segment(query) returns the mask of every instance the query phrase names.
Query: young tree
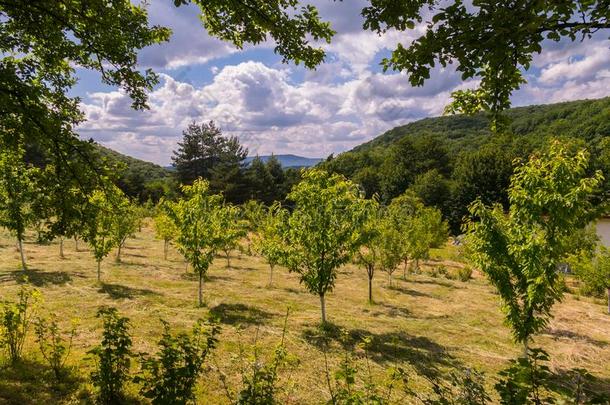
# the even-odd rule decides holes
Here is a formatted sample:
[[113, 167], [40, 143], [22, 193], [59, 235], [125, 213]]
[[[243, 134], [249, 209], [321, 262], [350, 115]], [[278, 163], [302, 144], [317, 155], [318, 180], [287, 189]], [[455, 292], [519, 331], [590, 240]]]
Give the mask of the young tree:
[[531, 336], [545, 327], [551, 314], [552, 305], [562, 297], [562, 288], [558, 279], [557, 266], [564, 261], [572, 248], [568, 242], [572, 233], [585, 227], [599, 214], [591, 202], [592, 196], [603, 180], [600, 171], [588, 176], [588, 155], [584, 150], [572, 152], [566, 146], [556, 141], [551, 144], [547, 153], [532, 155], [527, 163], [515, 169], [508, 192], [510, 205], [507, 214], [499, 204], [489, 208], [477, 201], [469, 208], [473, 218], [464, 226], [468, 234], [467, 243], [472, 261], [486, 274], [499, 293], [502, 300], [507, 323], [511, 328], [516, 341], [524, 344], [526, 351]]
[[571, 264], [578, 279], [582, 282], [585, 293], [591, 294], [599, 297], [606, 294], [608, 302], [608, 312], [610, 315], [610, 248], [599, 246], [599, 249], [593, 257], [586, 254], [581, 254], [576, 256]]
[[325, 294], [333, 289], [339, 267], [349, 262], [356, 250], [362, 245], [364, 236], [363, 227], [367, 218], [371, 201], [364, 200], [357, 186], [342, 176], [316, 169], [304, 172], [302, 181], [294, 187], [287, 198], [296, 205], [288, 219], [287, 228], [283, 236], [286, 247], [286, 255], [282, 260], [288, 269], [300, 275], [301, 281], [312, 294], [317, 294], [320, 299], [322, 324], [326, 324]]
[[182, 187], [185, 198], [175, 203], [167, 205], [167, 213], [177, 226], [178, 234], [176, 240], [178, 247], [199, 277], [199, 286], [198, 293], [199, 305], [203, 307], [203, 280], [218, 251], [223, 247], [225, 230], [220, 219], [223, 208], [223, 199], [221, 195], [211, 194], [209, 190], [209, 182], [198, 178], [191, 186], [186, 185]]
[[35, 196], [34, 176], [37, 169], [27, 167], [23, 159], [24, 155], [24, 151], [22, 147], [18, 147], [14, 152], [0, 144], [3, 150], [0, 156], [0, 225], [6, 228], [16, 236], [21, 259], [22, 270], [27, 271], [26, 256], [24, 250], [23, 243], [27, 226], [33, 221], [31, 206]]
[[269, 287], [273, 284], [273, 272], [275, 267], [281, 260], [285, 253], [282, 235], [282, 228], [287, 218], [288, 212], [282, 208], [280, 204], [276, 203], [269, 207], [266, 214], [259, 223], [258, 232], [254, 234], [253, 242], [254, 250], [259, 254], [266, 259], [270, 267]]
[[175, 239], [178, 233], [178, 230], [174, 222], [167, 213], [163, 210], [162, 206], [163, 202], [162, 202], [157, 213], [154, 218], [154, 225], [157, 238], [164, 241], [164, 260], [167, 260], [168, 248], [171, 241]]
[[390, 217], [386, 217], [380, 222], [379, 245], [379, 269], [388, 274], [388, 282], [389, 286], [392, 286], [392, 276], [403, 259], [404, 251], [404, 239], [400, 228], [396, 227], [396, 222]]
[[252, 254], [252, 237], [259, 227], [262, 221], [266, 218], [267, 210], [266, 206], [259, 201], [254, 200], [250, 200], [242, 205], [242, 214], [243, 214], [246, 237], [247, 249], [248, 255]]
[[115, 196], [119, 195], [120, 191], [115, 186], [111, 186], [106, 190], [98, 190], [92, 193], [89, 199], [89, 203], [86, 209], [86, 220], [83, 231], [82, 237], [90, 246], [95, 259], [97, 263], [97, 280], [100, 281], [101, 277], [101, 262], [117, 244], [117, 240], [115, 232], [116, 223], [115, 202]]
[[113, 236], [116, 240], [117, 252], [116, 261], [121, 263], [121, 252], [127, 238], [133, 237], [138, 229], [139, 224], [141, 220], [140, 213], [137, 208], [125, 196], [121, 196], [117, 202], [115, 207], [113, 225]]
[[227, 204], [222, 207], [218, 212], [218, 225], [223, 231], [221, 235], [220, 250], [224, 251], [227, 262], [227, 267], [230, 268], [230, 257], [231, 251], [237, 248], [239, 240], [246, 235], [246, 230], [245, 221], [240, 220], [240, 209], [235, 206]]
[[380, 266], [381, 254], [381, 225], [379, 221], [383, 218], [380, 207], [374, 199], [371, 205], [371, 210], [367, 219], [363, 226], [363, 243], [354, 255], [354, 262], [358, 265], [364, 267], [367, 272], [368, 280], [368, 300], [369, 304], [373, 304], [372, 282], [376, 269]]

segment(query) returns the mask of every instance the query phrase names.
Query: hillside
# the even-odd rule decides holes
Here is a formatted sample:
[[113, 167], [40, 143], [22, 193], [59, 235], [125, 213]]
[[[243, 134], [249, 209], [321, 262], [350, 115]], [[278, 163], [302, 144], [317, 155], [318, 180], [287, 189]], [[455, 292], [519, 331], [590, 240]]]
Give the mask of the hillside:
[[[531, 137], [539, 137], [549, 134], [582, 138], [588, 141], [598, 136], [610, 136], [610, 97], [594, 100], [583, 100], [553, 104], [518, 107], [508, 110], [506, 114], [510, 121], [509, 132], [518, 135], [527, 135]], [[361, 152], [378, 147], [387, 147], [397, 142], [404, 137], [415, 137], [423, 135], [435, 135], [458, 148], [463, 147], [469, 149], [481, 142], [481, 138], [489, 137], [491, 133], [488, 120], [484, 114], [473, 116], [458, 115], [427, 118], [394, 128], [368, 142], [354, 148], [352, 152]]]
[[171, 176], [171, 171], [161, 166], [154, 163], [145, 161], [129, 156], [125, 155], [96, 143], [96, 147], [101, 156], [108, 159], [112, 162], [117, 163], [123, 163], [126, 167], [126, 172], [132, 172], [137, 175], [140, 175], [146, 179], [146, 181], [152, 181], [162, 179]]
[[511, 124], [504, 134], [491, 134], [487, 118], [482, 114], [471, 117], [465, 116], [449, 116], [425, 119], [395, 128], [366, 143], [326, 161], [321, 166], [331, 171], [341, 173], [361, 185], [368, 196], [378, 195], [382, 202], [387, 202], [408, 190], [419, 196], [426, 204], [438, 207], [449, 222], [454, 234], [460, 234], [464, 216], [468, 214], [467, 206], [477, 198], [481, 198], [485, 204], [498, 203], [508, 204], [506, 191], [516, 162], [525, 160], [535, 151], [546, 147], [551, 139], [561, 139], [564, 144], [576, 147], [586, 147], [591, 155], [590, 168], [602, 170], [606, 178], [605, 191], [610, 196], [610, 98], [595, 100], [586, 100], [547, 105], [514, 108], [506, 112]]

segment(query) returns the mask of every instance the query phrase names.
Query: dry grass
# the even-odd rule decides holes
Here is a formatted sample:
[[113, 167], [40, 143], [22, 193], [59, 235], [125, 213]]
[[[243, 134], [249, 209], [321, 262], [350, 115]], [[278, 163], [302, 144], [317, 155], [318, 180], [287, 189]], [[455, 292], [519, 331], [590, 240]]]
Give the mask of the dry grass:
[[[152, 352], [160, 333], [160, 318], [167, 320], [179, 330], [212, 313], [223, 323], [220, 343], [209, 364], [215, 364], [232, 378], [237, 378], [235, 357], [241, 344], [248, 351], [256, 335], [262, 351], [269, 354], [280, 338], [286, 307], [292, 308], [288, 323], [288, 350], [300, 359], [300, 364], [286, 374], [282, 383], [284, 403], [323, 403], [328, 400], [324, 371], [324, 356], [320, 349], [319, 310], [318, 298], [307, 293], [295, 275], [277, 268], [273, 287], [268, 287], [268, 267], [262, 259], [254, 257], [233, 257], [231, 270], [222, 257], [214, 263], [205, 286], [206, 308], [196, 307], [196, 278], [186, 273], [184, 263], [176, 251], [172, 251], [168, 261], [163, 260], [162, 242], [155, 240], [150, 229], [146, 228], [133, 239], [128, 240], [121, 265], [116, 263], [111, 255], [103, 264], [102, 284], [95, 282], [95, 263], [82, 242], [78, 253], [72, 240], [65, 243], [66, 259], [59, 260], [57, 243], [43, 246], [31, 242], [26, 244], [30, 281], [43, 292], [45, 302], [40, 313], [59, 313], [66, 328], [72, 318], [79, 318], [81, 323], [70, 362], [75, 368], [72, 381], [61, 386], [54, 385], [38, 356], [34, 340], [30, 338], [26, 362], [17, 369], [4, 369], [0, 375], [0, 403], [87, 403], [91, 389], [86, 380], [93, 363], [85, 353], [99, 341], [101, 329], [95, 312], [100, 305], [111, 305], [131, 319], [135, 350]], [[493, 375], [521, 351], [511, 340], [509, 331], [502, 323], [498, 300], [491, 287], [478, 275], [467, 283], [422, 275], [409, 275], [406, 280], [401, 280], [402, 270], [396, 272], [393, 287], [388, 289], [386, 274], [376, 274], [374, 289], [375, 305], [366, 304], [367, 284], [365, 272], [351, 265], [341, 270], [335, 291], [327, 297], [327, 309], [333, 328], [324, 334], [331, 339], [329, 358], [332, 367], [338, 363], [341, 350], [337, 330], [345, 328], [353, 342], [363, 335], [372, 337], [373, 374], [382, 375], [384, 367], [399, 364], [418, 374], [440, 375], [454, 367], [474, 366], [486, 372], [490, 388], [494, 382]], [[550, 351], [553, 369], [561, 371], [577, 367], [585, 367], [595, 376], [600, 387], [610, 388], [610, 321], [599, 302], [568, 295], [554, 308], [555, 315], [548, 332], [538, 337], [534, 343]], [[23, 273], [18, 270], [19, 258], [13, 242], [5, 232], [0, 237], [0, 299], [14, 299]], [[216, 371], [208, 370], [201, 380], [198, 403], [227, 403]], [[435, 253], [437, 260], [428, 262], [425, 266], [435, 266], [442, 262], [448, 269], [459, 264], [449, 261], [457, 255], [449, 247]], [[423, 387], [422, 379], [415, 377], [411, 384]]]

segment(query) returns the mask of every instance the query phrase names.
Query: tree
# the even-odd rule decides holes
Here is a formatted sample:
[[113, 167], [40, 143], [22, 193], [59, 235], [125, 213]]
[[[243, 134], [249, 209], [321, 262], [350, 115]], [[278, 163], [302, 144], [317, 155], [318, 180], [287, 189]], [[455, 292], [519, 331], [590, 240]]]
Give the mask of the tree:
[[110, 186], [105, 190], [96, 190], [89, 198], [89, 203], [86, 209], [86, 220], [82, 235], [84, 240], [89, 244], [97, 264], [97, 280], [100, 281], [101, 277], [101, 262], [118, 243], [115, 232], [116, 226], [116, 214], [115, 212], [117, 196], [120, 196], [120, 190], [114, 186]]
[[9, 149], [3, 150], [0, 156], [0, 225], [8, 229], [16, 236], [21, 259], [22, 270], [27, 271], [26, 257], [24, 252], [23, 243], [27, 226], [33, 221], [33, 213], [31, 207], [35, 194], [34, 176], [37, 170], [34, 168], [28, 168], [23, 160], [24, 149], [19, 147], [15, 153]]
[[227, 267], [230, 268], [230, 254], [238, 245], [239, 240], [246, 235], [246, 230], [245, 221], [240, 220], [240, 209], [232, 205], [226, 204], [217, 212], [218, 227], [223, 230], [221, 234], [220, 248], [225, 254], [227, 262]]
[[286, 254], [283, 261], [290, 271], [298, 273], [301, 281], [312, 294], [316, 294], [320, 297], [322, 323], [326, 324], [325, 294], [333, 289], [339, 267], [349, 262], [356, 250], [362, 245], [364, 234], [362, 228], [366, 220], [371, 201], [364, 200], [357, 186], [340, 175], [333, 174], [317, 169], [312, 169], [303, 173], [303, 180], [293, 188], [287, 198], [294, 203], [294, 209], [288, 218], [286, 231], [283, 236], [286, 247]]
[[198, 178], [191, 186], [186, 185], [182, 187], [185, 198], [171, 204], [167, 204], [167, 213], [177, 226], [178, 234], [176, 241], [179, 249], [199, 277], [199, 286], [198, 293], [199, 305], [203, 306], [203, 279], [212, 263], [217, 252], [223, 247], [224, 241], [223, 234], [225, 230], [220, 219], [223, 208], [223, 200], [221, 195], [211, 194], [209, 190], [209, 182]]
[[239, 164], [247, 155], [247, 150], [242, 147], [236, 137], [224, 137], [221, 130], [212, 120], [211, 121], [207, 123], [198, 124], [193, 121], [183, 133], [183, 141], [178, 143], [178, 149], [173, 152], [172, 160], [179, 180], [182, 184], [191, 184], [200, 177], [207, 180], [211, 179], [215, 167], [222, 166], [224, 171], [230, 165]]
[[404, 239], [399, 227], [396, 227], [396, 223], [391, 217], [387, 216], [380, 222], [379, 247], [379, 268], [388, 275], [388, 285], [392, 287], [392, 276], [403, 258], [404, 252]]
[[276, 203], [269, 207], [266, 213], [259, 223], [257, 231], [254, 236], [253, 245], [256, 252], [266, 259], [270, 267], [269, 287], [273, 285], [273, 272], [276, 265], [281, 262], [285, 252], [282, 236], [282, 230], [286, 220], [288, 212], [282, 208], [280, 204]]
[[503, 302], [506, 321], [511, 328], [516, 341], [523, 343], [526, 350], [531, 336], [546, 326], [554, 303], [562, 298], [562, 289], [558, 277], [557, 267], [573, 249], [568, 239], [572, 233], [583, 228], [593, 220], [600, 211], [592, 205], [592, 196], [604, 180], [600, 171], [588, 176], [588, 155], [585, 150], [573, 152], [564, 144], [553, 142], [546, 153], [532, 155], [527, 163], [516, 168], [508, 192], [510, 205], [507, 214], [499, 203], [487, 208], [479, 199], [469, 207], [472, 217], [464, 227], [468, 234], [467, 243], [472, 262], [479, 267], [497, 289]]
[[127, 238], [129, 237], [133, 237], [139, 226], [141, 219], [141, 212], [139, 212], [137, 207], [132, 204], [125, 196], [120, 196], [115, 206], [113, 225], [113, 235], [116, 240], [117, 252], [116, 261], [121, 262], [121, 252]]
[[599, 245], [599, 249], [593, 257], [583, 254], [574, 257], [574, 261], [571, 264], [577, 277], [582, 283], [584, 292], [597, 296], [602, 296], [605, 292], [608, 302], [608, 312], [610, 315], [610, 249]]
[[480, 86], [474, 90], [460, 90], [453, 94], [454, 101], [447, 111], [472, 113], [481, 110], [488, 111], [496, 123], [500, 112], [510, 106], [510, 95], [526, 81], [522, 72], [529, 69], [534, 53], [541, 53], [543, 40], [559, 41], [564, 38], [572, 40], [589, 38], [598, 30], [610, 27], [610, 8], [605, 1], [536, 2], [518, 1], [509, 4], [500, 0], [473, 3], [458, 1], [449, 4], [439, 1], [402, 1], [383, 0], [373, 2], [363, 9], [364, 27], [381, 34], [391, 30], [405, 31], [415, 29], [417, 23], [423, 22], [425, 14], [432, 16], [427, 21], [426, 31], [406, 48], [400, 42], [390, 57], [383, 60], [383, 68], [405, 72], [412, 86], [421, 86], [430, 76], [430, 71], [437, 63], [443, 67], [453, 63], [463, 79], [480, 78]]
[[159, 206], [158, 212], [154, 219], [154, 225], [157, 238], [164, 241], [164, 260], [167, 260], [168, 249], [170, 241], [174, 240], [178, 234], [178, 230], [175, 223], [165, 211], [162, 207], [164, 203], [162, 201]]

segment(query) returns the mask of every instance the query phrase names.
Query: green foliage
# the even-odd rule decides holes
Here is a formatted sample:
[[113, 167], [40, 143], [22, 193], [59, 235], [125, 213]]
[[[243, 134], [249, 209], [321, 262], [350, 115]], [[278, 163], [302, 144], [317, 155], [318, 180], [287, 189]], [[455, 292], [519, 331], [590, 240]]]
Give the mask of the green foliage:
[[475, 369], [462, 369], [451, 371], [447, 380], [435, 379], [429, 379], [432, 386], [433, 395], [425, 397], [418, 392], [407, 388], [408, 393], [417, 398], [425, 405], [483, 405], [488, 404], [491, 400], [485, 389], [485, 378], [483, 373]]
[[532, 404], [539, 405], [556, 403], [548, 390], [551, 377], [551, 373], [547, 363], [549, 359], [548, 353], [541, 349], [533, 348], [528, 350], [527, 356], [512, 361], [510, 366], [506, 369], [500, 372], [500, 380], [495, 387], [501, 399], [501, 404], [508, 405], [513, 405]]
[[120, 196], [114, 205], [113, 229], [113, 237], [118, 248], [116, 258], [117, 262], [121, 262], [121, 250], [124, 245], [127, 238], [129, 237], [133, 237], [138, 229], [141, 218], [141, 214], [136, 206], [131, 203], [127, 198]]
[[469, 266], [462, 266], [464, 267], [459, 267], [457, 271], [457, 276], [460, 281], [465, 282], [469, 281], [472, 277], [473, 269]]
[[275, 266], [280, 263], [285, 253], [284, 242], [282, 238], [282, 233], [283, 227], [287, 219], [288, 212], [282, 208], [280, 204], [277, 203], [268, 208], [266, 215], [263, 216], [258, 223], [258, 231], [253, 237], [253, 249], [266, 260], [270, 267], [270, 276], [269, 285], [273, 284], [273, 271]]
[[[425, 32], [406, 47], [399, 43], [390, 58], [383, 59], [383, 68], [405, 72], [412, 86], [421, 86], [430, 76], [430, 71], [437, 63], [443, 67], [453, 63], [463, 79], [480, 78], [479, 88], [472, 90], [461, 90], [454, 93], [454, 102], [448, 110], [469, 113], [483, 110], [491, 114], [495, 126], [501, 123], [500, 112], [509, 107], [511, 94], [527, 81], [522, 72], [529, 69], [534, 55], [541, 53], [543, 41], [568, 39], [572, 40], [590, 38], [594, 32], [602, 28], [608, 28], [609, 11], [605, 2], [518, 3], [508, 8], [503, 1], [490, 1], [471, 4], [455, 2], [448, 5], [434, 1], [403, 2], [397, 3], [390, 0], [380, 0], [363, 9], [364, 28], [380, 33], [395, 29], [400, 31], [413, 30], [417, 23], [423, 22], [423, 15], [430, 15]], [[506, 56], [510, 48], [510, 57]]]
[[599, 297], [606, 293], [610, 286], [610, 248], [599, 246], [599, 250], [591, 257], [586, 254], [581, 254], [572, 258], [571, 262], [571, 266], [576, 276], [582, 284], [581, 291], [585, 294]]
[[209, 182], [198, 178], [191, 186], [183, 186], [183, 191], [185, 198], [173, 203], [166, 205], [166, 212], [175, 223], [178, 230], [176, 241], [178, 248], [199, 276], [199, 306], [203, 305], [203, 279], [217, 252], [225, 246], [225, 228], [227, 218], [231, 218], [229, 214], [233, 211], [233, 207], [225, 207], [221, 195], [211, 194], [209, 188]]
[[487, 209], [479, 200], [471, 205], [470, 210], [474, 218], [465, 227], [468, 233], [467, 245], [473, 262], [486, 274], [501, 296], [506, 319], [512, 330], [515, 340], [526, 344], [531, 335], [541, 330], [547, 323], [553, 304], [562, 297], [562, 289], [558, 280], [557, 267], [573, 249], [569, 241], [569, 235], [589, 224], [599, 212], [592, 204], [592, 196], [598, 189], [603, 178], [600, 171], [588, 176], [588, 156], [584, 150], [573, 152], [558, 142], [554, 142], [546, 155], [533, 155], [528, 163], [516, 168], [508, 193], [510, 206], [507, 214], [499, 204]]
[[162, 336], [158, 343], [160, 349], [155, 357], [151, 357], [146, 354], [141, 354], [141, 375], [137, 376], [134, 381], [142, 384], [140, 392], [144, 397], [149, 398], [154, 405], [194, 403], [195, 397], [195, 387], [198, 378], [201, 374], [204, 361], [216, 344], [219, 331], [219, 325], [198, 320], [194, 326], [190, 335], [186, 333], [172, 334], [168, 322], [162, 321], [164, 329]]
[[171, 240], [175, 240], [178, 234], [178, 230], [176, 225], [169, 215], [165, 211], [163, 207], [164, 202], [161, 202], [158, 208], [157, 213], [154, 217], [154, 222], [155, 234], [157, 238], [164, 241], [164, 259], [167, 260], [168, 246]]
[[221, 210], [218, 211], [218, 227], [224, 231], [221, 234], [220, 248], [225, 254], [227, 261], [227, 267], [230, 267], [230, 252], [237, 248], [240, 239], [246, 236], [246, 221], [240, 219], [241, 211], [238, 207], [231, 205], [224, 205]]
[[88, 352], [93, 355], [96, 362], [96, 368], [91, 375], [92, 383], [99, 389], [99, 399], [102, 404], [110, 405], [120, 403], [124, 397], [124, 385], [129, 379], [132, 350], [131, 352], [132, 340], [129, 331], [129, 320], [125, 317], [120, 316], [116, 308], [108, 307], [102, 307], [98, 310], [97, 317], [102, 319], [103, 325], [102, 343]]
[[24, 345], [29, 331], [30, 324], [41, 300], [41, 295], [39, 291], [26, 283], [19, 290], [17, 302], [12, 302], [6, 301], [1, 304], [0, 309], [0, 348], [5, 350], [11, 363], [14, 364], [21, 359]]
[[369, 353], [368, 351], [371, 344], [371, 338], [364, 338], [359, 345], [365, 361], [366, 376], [360, 382], [358, 378], [360, 370], [356, 361], [354, 354], [349, 348], [347, 334], [343, 332], [342, 339], [345, 349], [339, 366], [331, 377], [325, 352], [326, 370], [326, 376], [330, 397], [328, 404], [337, 405], [380, 405], [392, 403], [394, 390], [399, 383], [406, 380], [406, 375], [403, 369], [396, 367], [390, 367], [387, 371], [387, 377], [381, 382], [375, 380], [371, 372]]
[[49, 320], [41, 317], [36, 320], [35, 329], [37, 340], [42, 356], [51, 368], [57, 381], [62, 380], [62, 373], [72, 347], [72, 343], [73, 339], [76, 334], [77, 321], [73, 320], [70, 330], [65, 337], [60, 330], [58, 323], [58, 315], [52, 314]]
[[93, 192], [89, 198], [89, 203], [86, 209], [86, 222], [83, 229], [82, 234], [83, 239], [90, 245], [93, 255], [97, 263], [97, 276], [99, 282], [100, 276], [100, 265], [102, 260], [109, 254], [112, 249], [118, 245], [118, 241], [116, 232], [117, 216], [115, 210], [121, 199], [121, 192], [114, 186], [110, 186], [105, 190], [97, 190]]
[[366, 221], [371, 206], [370, 201], [364, 200], [355, 184], [338, 175], [333, 175], [321, 170], [313, 169], [303, 173], [303, 180], [293, 188], [288, 197], [296, 206], [287, 220], [287, 227], [283, 236], [287, 249], [283, 262], [291, 271], [300, 274], [300, 280], [311, 293], [319, 295], [321, 303], [322, 323], [326, 322], [324, 297], [327, 292], [333, 289], [339, 267], [350, 261], [356, 250], [362, 245], [364, 235], [362, 227]]
[[35, 218], [32, 206], [36, 199], [37, 194], [34, 179], [39, 170], [27, 166], [23, 160], [24, 155], [24, 151], [22, 147], [18, 146], [15, 151], [11, 151], [6, 145], [0, 142], [0, 146], [2, 149], [0, 156], [0, 226], [4, 227], [11, 231], [17, 238], [21, 255], [22, 265], [23, 270], [26, 270], [26, 262], [23, 250], [23, 242], [25, 235], [26, 228], [33, 222]]
[[238, 360], [243, 363], [239, 366], [241, 380], [241, 384], [232, 388], [229, 384], [227, 377], [223, 372], [220, 372], [220, 378], [230, 403], [238, 405], [271, 405], [284, 403], [278, 397], [279, 392], [283, 387], [279, 385], [280, 373], [283, 369], [298, 364], [298, 359], [288, 353], [285, 344], [286, 329], [289, 312], [287, 310], [281, 339], [274, 351], [272, 358], [266, 361], [260, 354], [257, 340], [258, 338], [258, 329], [255, 338], [253, 354], [244, 365], [244, 360], [247, 356], [241, 345]]

